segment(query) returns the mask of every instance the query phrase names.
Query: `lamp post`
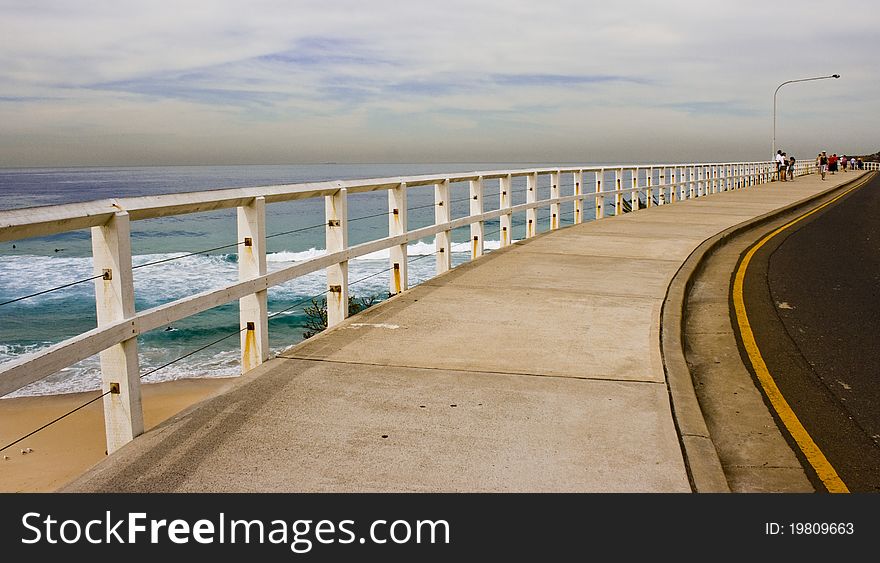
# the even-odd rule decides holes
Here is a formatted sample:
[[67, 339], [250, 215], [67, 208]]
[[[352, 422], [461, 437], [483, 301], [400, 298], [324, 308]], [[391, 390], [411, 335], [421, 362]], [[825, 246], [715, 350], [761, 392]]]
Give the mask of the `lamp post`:
[[775, 158], [776, 152], [776, 100], [779, 89], [783, 86], [790, 83], [810, 81], [834, 78], [835, 79], [840, 78], [840, 74], [834, 74], [832, 75], [792, 80], [781, 83], [776, 89], [774, 93], [773, 104], [773, 128], [772, 151], [772, 158]]

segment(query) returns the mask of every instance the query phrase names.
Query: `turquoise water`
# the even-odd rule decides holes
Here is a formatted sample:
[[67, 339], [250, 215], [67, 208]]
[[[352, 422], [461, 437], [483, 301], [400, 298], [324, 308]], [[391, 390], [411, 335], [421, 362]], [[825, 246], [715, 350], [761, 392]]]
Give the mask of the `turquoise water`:
[[[536, 167], [541, 164], [453, 164], [338, 164], [269, 166], [89, 168], [0, 170], [0, 210], [86, 201], [97, 199], [286, 183]], [[133, 262], [135, 267], [169, 258], [177, 259], [135, 269], [136, 309], [143, 310], [237, 280], [236, 247], [209, 250], [236, 243], [235, 209], [133, 222], [132, 229]], [[89, 282], [0, 306], [0, 363], [9, 361], [96, 327], [94, 286]], [[52, 236], [0, 243], [0, 303], [92, 276], [90, 235], [87, 229]], [[272, 204], [267, 207], [267, 242], [269, 270], [277, 269], [322, 253], [324, 244], [323, 199]], [[139, 336], [141, 370], [143, 374], [221, 337], [238, 332], [238, 305], [234, 302]], [[305, 304], [293, 306], [326, 290], [325, 274], [318, 271], [269, 290], [270, 321], [270, 346], [275, 353], [302, 340]], [[145, 377], [143, 381], [159, 381], [190, 377], [218, 377], [238, 374], [238, 336], [233, 337]], [[349, 236], [351, 245], [387, 236], [387, 194], [382, 191], [349, 196]], [[18, 391], [15, 396], [75, 392], [100, 388], [98, 357], [93, 357]], [[351, 293], [357, 296], [387, 296], [387, 251], [350, 261]], [[434, 224], [433, 187], [410, 188], [408, 195], [409, 229]], [[434, 275], [435, 260], [426, 256], [434, 253], [433, 238], [409, 243], [411, 287]], [[468, 215], [468, 183], [451, 184], [453, 218]], [[453, 231], [453, 264], [469, 260], [469, 229]], [[484, 209], [498, 208], [498, 184], [495, 180], [484, 182]], [[525, 203], [525, 178], [514, 178], [513, 204]], [[486, 224], [487, 250], [497, 248], [497, 220]], [[524, 213], [514, 215], [513, 239], [524, 237]], [[538, 199], [549, 198], [549, 177], [540, 177]], [[549, 228], [549, 209], [539, 209], [539, 231]], [[573, 193], [571, 175], [565, 174], [561, 183], [562, 195]], [[562, 226], [572, 222], [572, 204], [563, 206]], [[270, 235], [298, 229], [307, 230], [283, 236]], [[593, 205], [585, 205], [590, 220]], [[583, 179], [589, 187], [590, 173]]]

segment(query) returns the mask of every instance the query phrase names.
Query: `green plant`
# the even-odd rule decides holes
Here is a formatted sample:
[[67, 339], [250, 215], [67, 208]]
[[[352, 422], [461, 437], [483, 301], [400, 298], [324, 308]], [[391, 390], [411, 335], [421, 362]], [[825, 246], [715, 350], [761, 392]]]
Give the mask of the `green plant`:
[[[328, 321], [327, 304], [326, 297], [312, 298], [311, 304], [304, 309], [306, 320], [304, 324], [305, 331], [302, 338], [307, 339], [321, 332], [327, 328]], [[352, 295], [348, 300], [348, 315], [352, 316], [366, 309], [375, 304], [379, 301], [379, 295], [374, 295], [360, 298]]]

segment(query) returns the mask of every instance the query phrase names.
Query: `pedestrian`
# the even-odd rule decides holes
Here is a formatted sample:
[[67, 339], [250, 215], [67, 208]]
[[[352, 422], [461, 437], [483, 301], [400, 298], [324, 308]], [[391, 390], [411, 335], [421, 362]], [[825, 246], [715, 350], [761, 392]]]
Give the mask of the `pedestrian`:
[[851, 158], [850, 156], [850, 169], [852, 170], [856, 170], [857, 160], [853, 155]]
[[828, 159], [828, 169], [831, 174], [834, 175], [838, 168], [838, 156], [834, 152]]
[[861, 158], [857, 158], [857, 165], [859, 170], [863, 170], [864, 168], [864, 164]]
[[785, 181], [785, 165], [786, 161], [782, 150], [780, 149], [776, 153], [775, 158], [777, 169], [777, 178], [781, 181]]
[[817, 164], [821, 178], [824, 182], [827, 173], [829, 159], [826, 153], [826, 151], [822, 151], [817, 158]]
[[843, 172], [847, 172], [848, 159], [845, 155], [841, 155], [840, 160], [841, 171]]
[[793, 155], [791, 156], [790, 156], [788, 160], [788, 164], [787, 168], [788, 174], [790, 180], [793, 180], [794, 176], [794, 171], [796, 159]]

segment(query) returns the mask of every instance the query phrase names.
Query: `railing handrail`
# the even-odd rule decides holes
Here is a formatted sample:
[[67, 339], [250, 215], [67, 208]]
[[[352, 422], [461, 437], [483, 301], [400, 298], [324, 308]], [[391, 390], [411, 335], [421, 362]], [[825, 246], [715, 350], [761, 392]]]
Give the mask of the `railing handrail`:
[[[102, 268], [121, 269], [108, 278], [95, 280], [97, 294], [111, 299], [98, 299], [98, 327], [0, 366], [0, 397], [100, 352], [105, 387], [127, 377], [133, 400], [140, 409], [137, 369], [136, 336], [237, 299], [241, 302], [242, 350], [243, 372], [268, 358], [266, 292], [269, 288], [324, 268], [328, 273], [328, 313], [330, 326], [347, 317], [347, 261], [380, 250], [390, 249], [393, 269], [390, 294], [406, 290], [406, 243], [435, 235], [438, 274], [450, 268], [451, 230], [471, 225], [474, 258], [483, 255], [483, 223], [500, 217], [502, 247], [511, 243], [511, 216], [525, 211], [528, 223], [526, 237], [537, 235], [537, 208], [551, 207], [551, 229], [559, 228], [559, 205], [573, 202], [576, 223], [582, 222], [584, 201], [595, 200], [596, 219], [603, 217], [605, 196], [614, 196], [614, 215], [623, 213], [624, 196], [629, 194], [630, 210], [637, 210], [639, 193], [647, 191], [647, 206], [653, 205], [651, 192], [658, 194], [658, 204], [769, 182], [776, 171], [772, 161], [744, 162], [667, 164], [619, 164], [568, 166], [286, 184], [102, 200], [80, 203], [0, 211], [0, 240], [14, 240], [92, 227], [94, 270], [101, 274]], [[239, 247], [239, 281], [138, 312], [134, 310], [129, 221], [224, 209], [238, 207], [239, 240], [251, 240], [250, 250]], [[265, 208], [266, 204], [319, 197], [325, 197], [326, 253], [268, 273], [265, 261]], [[347, 194], [381, 190], [389, 191], [389, 236], [349, 247], [347, 240]], [[411, 187], [435, 185], [435, 224], [410, 230], [406, 226], [406, 193]], [[471, 205], [469, 215], [452, 219], [450, 213], [449, 183], [469, 182]], [[499, 208], [486, 211], [482, 203], [485, 180], [499, 179]], [[527, 176], [527, 202], [513, 205], [511, 178]], [[550, 198], [537, 200], [538, 176], [551, 175]], [[560, 195], [561, 174], [573, 174], [573, 194]], [[142, 431], [135, 421], [120, 442], [107, 445], [111, 451]], [[797, 162], [798, 175], [815, 172], [812, 161]], [[592, 190], [584, 190], [583, 173], [595, 172]], [[605, 174], [614, 172], [613, 190], [604, 189]], [[114, 394], [104, 398], [107, 417], [113, 407]], [[631, 186], [623, 186], [624, 171], [629, 169]], [[112, 360], [103, 355], [112, 349], [120, 354]], [[652, 171], [640, 178], [642, 169]], [[657, 170], [658, 184], [652, 184]]]
[[610, 171], [617, 169], [681, 168], [695, 166], [735, 166], [751, 164], [772, 164], [766, 162], [742, 162], [658, 164], [617, 164], [483, 171], [363, 179], [326, 181], [238, 188], [225, 188], [134, 197], [104, 199], [66, 204], [0, 210], [0, 241], [20, 240], [34, 236], [46, 236], [105, 224], [118, 211], [126, 211], [132, 221], [233, 208], [243, 205], [257, 197], [264, 197], [267, 204], [326, 196], [345, 188], [350, 194], [389, 189], [404, 183], [409, 187], [427, 186], [442, 182], [456, 183], [472, 181], [480, 178], [484, 180], [498, 179], [505, 176], [520, 177], [536, 174]]

